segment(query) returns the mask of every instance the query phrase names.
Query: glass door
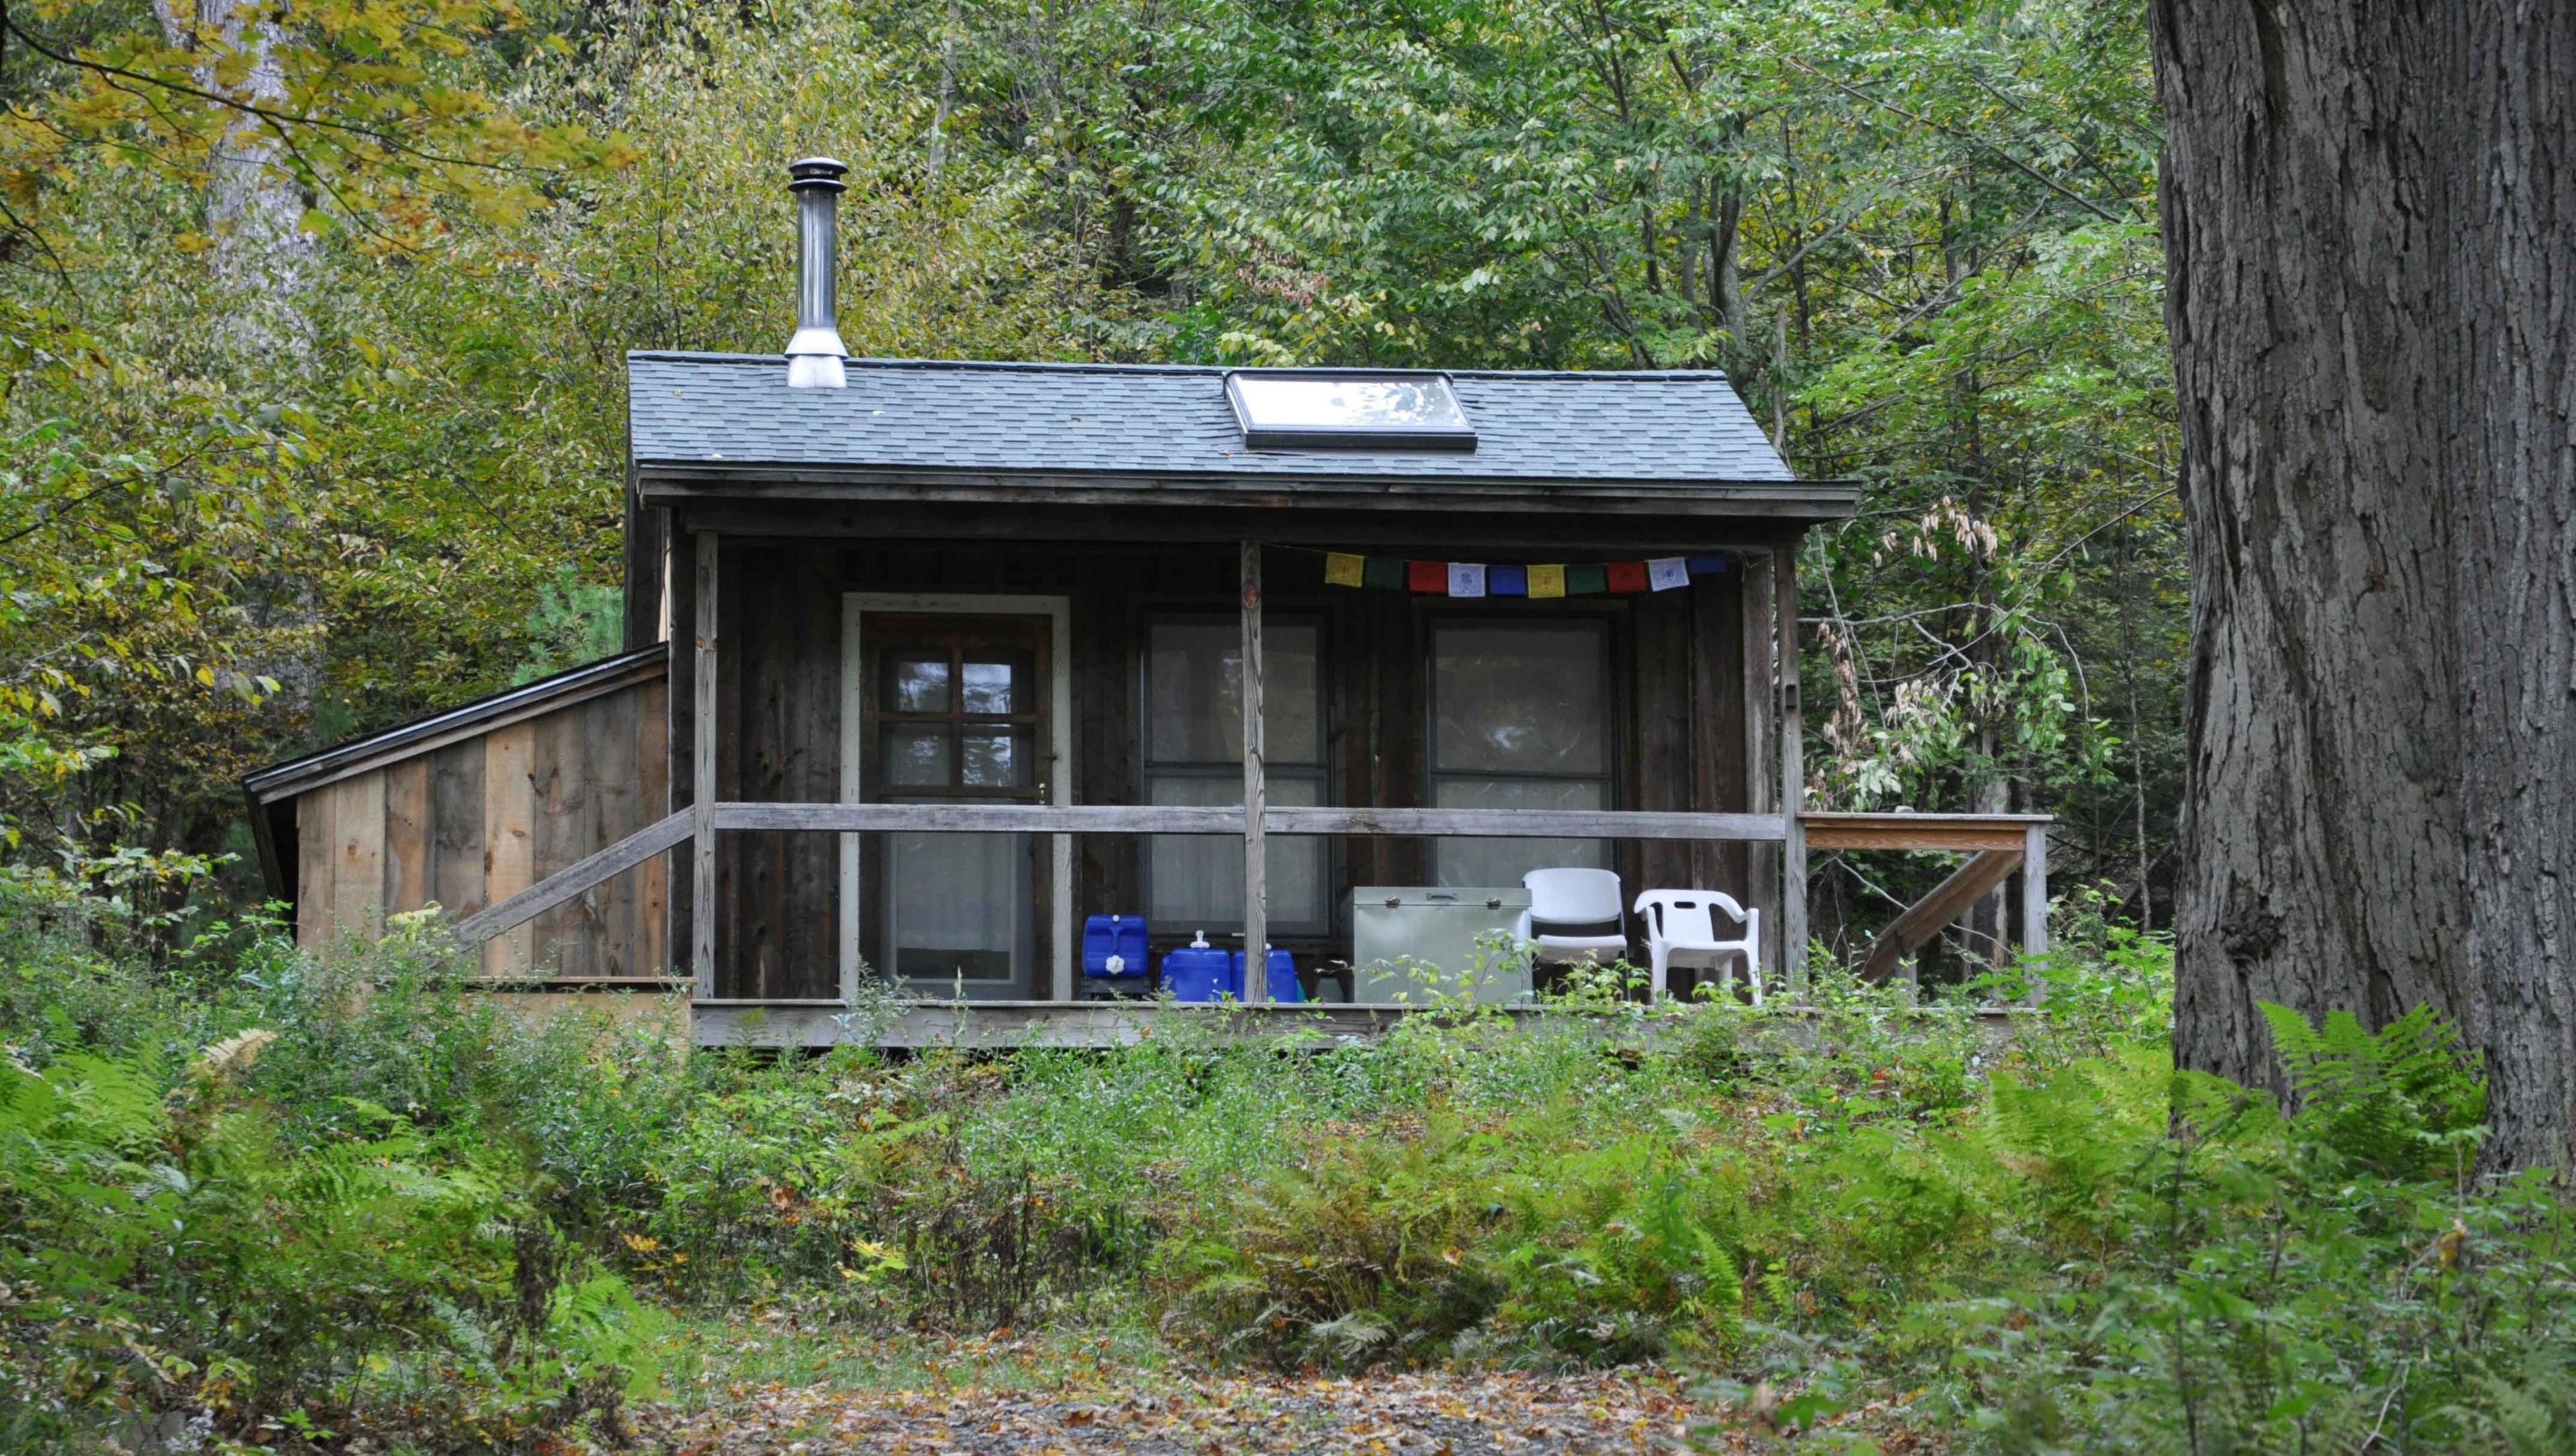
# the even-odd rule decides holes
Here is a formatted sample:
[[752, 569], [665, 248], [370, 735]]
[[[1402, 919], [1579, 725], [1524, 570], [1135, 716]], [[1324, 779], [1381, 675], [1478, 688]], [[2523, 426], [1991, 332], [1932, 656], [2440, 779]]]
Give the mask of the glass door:
[[[862, 636], [865, 683], [861, 784], [867, 802], [920, 804], [1041, 803], [1047, 801], [1050, 728], [1047, 698], [1049, 621], [1046, 617], [870, 614]], [[897, 832], [862, 836], [861, 945], [871, 964], [915, 994], [1018, 1000], [1035, 996], [1044, 949], [1047, 838], [1039, 835]]]

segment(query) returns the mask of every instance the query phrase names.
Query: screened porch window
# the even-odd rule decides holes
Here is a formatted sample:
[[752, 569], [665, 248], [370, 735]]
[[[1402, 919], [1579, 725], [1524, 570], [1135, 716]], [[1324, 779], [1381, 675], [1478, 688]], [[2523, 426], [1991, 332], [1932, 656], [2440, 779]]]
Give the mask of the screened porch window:
[[[1158, 805], [1239, 806], [1243, 800], [1240, 625], [1237, 617], [1170, 617], [1148, 619], [1143, 667], [1143, 771], [1148, 802]], [[1276, 806], [1313, 806], [1323, 803], [1324, 774], [1317, 624], [1272, 618], [1264, 627], [1264, 712], [1268, 800]], [[1164, 933], [1240, 930], [1243, 922], [1243, 859], [1240, 839], [1219, 836], [1157, 835], [1148, 837], [1145, 854], [1146, 914]], [[1319, 837], [1266, 839], [1269, 925], [1273, 934], [1320, 934], [1327, 930], [1326, 842]]]
[[[1465, 619], [1434, 622], [1431, 682], [1430, 773], [1434, 807], [1468, 809], [1606, 809], [1611, 807], [1613, 702], [1607, 623], [1600, 621], [1504, 621]], [[1536, 838], [1500, 839], [1435, 839], [1435, 879], [1448, 886], [1513, 886], [1531, 869], [1554, 866], [1609, 867], [1611, 845], [1603, 840]]]

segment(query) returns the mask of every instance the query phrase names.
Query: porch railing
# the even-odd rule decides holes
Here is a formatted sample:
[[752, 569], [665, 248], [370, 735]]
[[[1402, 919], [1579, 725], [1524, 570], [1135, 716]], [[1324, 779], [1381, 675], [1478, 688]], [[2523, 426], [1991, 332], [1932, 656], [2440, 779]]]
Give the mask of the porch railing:
[[[1973, 857], [1875, 942], [1864, 970], [1880, 980], [1933, 933], [2019, 868], [2026, 876], [2023, 944], [2032, 952], [2046, 948], [2045, 816], [1841, 815], [1800, 813], [1803, 783], [1794, 551], [1773, 547], [1767, 565], [1771, 634], [1746, 633], [1747, 707], [1763, 726], [1754, 736], [1777, 744], [1777, 780], [1755, 775], [1754, 805], [1785, 804], [1789, 812], [1763, 813], [1272, 806], [1267, 804], [1264, 719], [1262, 542], [1240, 541], [1243, 800], [1241, 807], [1121, 805], [789, 803], [718, 801], [717, 735], [719, 535], [695, 532], [691, 805], [457, 924], [456, 934], [472, 943], [497, 935], [685, 841], [693, 844], [689, 958], [696, 996], [715, 997], [716, 855], [716, 834], [737, 831], [1030, 833], [1035, 834], [1229, 834], [1242, 840], [1246, 945], [1267, 944], [1265, 836], [1535, 837], [1743, 842], [1780, 845], [1777, 943], [1792, 981], [1807, 940], [1806, 871], [1808, 848], [1914, 848], [1964, 851]], [[1255, 976], [1245, 989], [1257, 1001], [1267, 990]]]

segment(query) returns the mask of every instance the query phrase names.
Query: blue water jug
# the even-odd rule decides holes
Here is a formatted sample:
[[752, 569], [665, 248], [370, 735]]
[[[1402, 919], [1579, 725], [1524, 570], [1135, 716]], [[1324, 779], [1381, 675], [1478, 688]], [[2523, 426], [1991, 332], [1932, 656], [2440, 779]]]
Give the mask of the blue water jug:
[[1082, 939], [1083, 973], [1086, 977], [1143, 979], [1148, 972], [1147, 921], [1141, 916], [1112, 914], [1087, 916]]
[[1190, 945], [1167, 952], [1161, 962], [1163, 988], [1181, 1002], [1215, 1002], [1233, 994], [1235, 989], [1231, 958], [1226, 950], [1208, 945], [1204, 932], [1199, 931]]
[[[1290, 951], [1275, 947], [1269, 948], [1267, 956], [1268, 984], [1268, 1000], [1278, 1004], [1300, 1003], [1305, 1000]], [[1245, 985], [1245, 952], [1236, 949], [1231, 956], [1229, 977], [1234, 994], [1240, 999]]]

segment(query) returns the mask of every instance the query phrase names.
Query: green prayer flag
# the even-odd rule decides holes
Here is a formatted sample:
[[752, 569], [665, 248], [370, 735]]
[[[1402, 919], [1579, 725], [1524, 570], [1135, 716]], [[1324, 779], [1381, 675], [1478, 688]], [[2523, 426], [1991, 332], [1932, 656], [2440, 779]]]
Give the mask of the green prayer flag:
[[1401, 558], [1383, 558], [1371, 556], [1365, 561], [1364, 582], [1367, 587], [1403, 590], [1406, 586], [1406, 561]]
[[1601, 564], [1579, 564], [1566, 567], [1566, 593], [1570, 596], [1596, 594], [1604, 594], [1607, 590], [1607, 567]]

